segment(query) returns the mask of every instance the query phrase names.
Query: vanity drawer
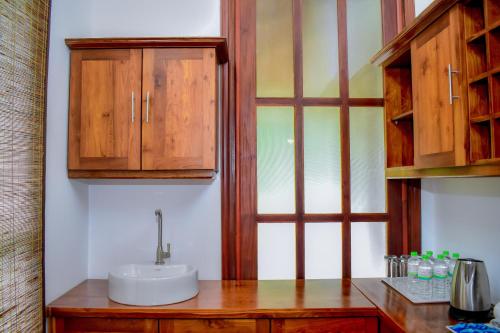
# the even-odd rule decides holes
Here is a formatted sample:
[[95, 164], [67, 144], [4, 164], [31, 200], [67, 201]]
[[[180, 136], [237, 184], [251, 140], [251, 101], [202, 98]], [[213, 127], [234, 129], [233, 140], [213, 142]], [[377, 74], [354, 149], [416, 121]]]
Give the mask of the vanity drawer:
[[370, 317], [366, 318], [322, 318], [300, 319], [277, 319], [272, 321], [272, 326], [271, 333], [301, 333], [305, 332], [310, 333], [374, 333], [378, 332], [378, 321], [376, 317]]
[[98, 318], [81, 318], [63, 317], [59, 318], [51, 317], [50, 324], [49, 333], [82, 333], [86, 332], [99, 333], [133, 333], [137, 332], [146, 333], [158, 333], [158, 320], [152, 319], [120, 319]]
[[160, 333], [269, 333], [269, 320], [239, 319], [227, 319], [193, 320], [186, 320], [181, 319], [177, 320], [160, 320]]

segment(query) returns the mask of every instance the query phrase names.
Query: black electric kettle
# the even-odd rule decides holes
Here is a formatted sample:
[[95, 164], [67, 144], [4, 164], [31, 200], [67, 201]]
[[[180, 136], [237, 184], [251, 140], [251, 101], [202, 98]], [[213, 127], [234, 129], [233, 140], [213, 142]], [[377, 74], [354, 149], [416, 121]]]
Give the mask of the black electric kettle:
[[452, 316], [458, 319], [475, 319], [486, 318], [489, 316], [491, 308], [491, 299], [489, 281], [485, 265], [483, 261], [474, 259], [458, 259], [455, 267], [451, 285], [450, 304], [450, 312]]

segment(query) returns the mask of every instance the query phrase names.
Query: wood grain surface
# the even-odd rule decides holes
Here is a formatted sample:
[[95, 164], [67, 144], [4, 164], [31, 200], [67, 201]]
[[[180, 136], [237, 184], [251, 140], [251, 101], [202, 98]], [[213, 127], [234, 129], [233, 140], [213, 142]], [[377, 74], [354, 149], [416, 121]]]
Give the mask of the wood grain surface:
[[184, 302], [165, 306], [145, 307], [129, 306], [116, 303], [110, 300], [107, 295], [108, 285], [107, 280], [87, 280], [47, 306], [47, 315], [51, 317], [101, 317], [124, 318], [207, 319], [220, 318], [292, 318], [315, 317], [368, 317], [377, 315], [377, 308], [353, 286], [349, 280], [309, 280], [265, 281], [200, 281], [200, 292], [197, 297]]
[[381, 332], [392, 332], [397, 333], [401, 332], [414, 333], [441, 333], [449, 332], [446, 328], [447, 325], [452, 325], [456, 322], [448, 316], [449, 304], [445, 303], [439, 304], [413, 304], [393, 289], [381, 282], [380, 279], [353, 279], [352, 282], [360, 291], [378, 307], [381, 326], [385, 329]]
[[162, 37], [128, 38], [69, 38], [65, 40], [66, 45], [72, 50], [81, 49], [103, 49], [118, 48], [122, 49], [133, 48], [151, 48], [155, 47], [162, 48], [195, 48], [199, 47], [204, 48], [215, 48], [217, 56], [218, 63], [222, 64], [228, 61], [227, 39], [223, 37]]

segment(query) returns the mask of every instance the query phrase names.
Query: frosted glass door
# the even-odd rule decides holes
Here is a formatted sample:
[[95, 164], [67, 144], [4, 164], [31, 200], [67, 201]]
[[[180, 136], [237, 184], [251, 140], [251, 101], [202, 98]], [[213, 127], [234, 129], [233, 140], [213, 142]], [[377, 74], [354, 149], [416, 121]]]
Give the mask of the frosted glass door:
[[339, 74], [337, 12], [337, 0], [303, 0], [303, 7], [302, 37], [303, 41], [303, 78], [304, 96], [309, 97], [339, 97]]
[[257, 179], [258, 213], [263, 214], [291, 213], [295, 213], [295, 192], [294, 143], [294, 111], [292, 107], [259, 107], [257, 111]]
[[304, 171], [305, 193], [305, 213], [336, 213], [341, 211], [341, 177], [339, 108], [333, 107], [306, 107], [304, 110]]
[[256, 44], [257, 88], [257, 97], [293, 97], [294, 93], [293, 48], [292, 1], [288, 0], [257, 0], [256, 34], [257, 34]]
[[351, 190], [351, 211], [355, 213], [381, 213], [386, 211], [386, 192], [385, 169], [384, 118], [382, 108], [350, 108], [350, 126]]

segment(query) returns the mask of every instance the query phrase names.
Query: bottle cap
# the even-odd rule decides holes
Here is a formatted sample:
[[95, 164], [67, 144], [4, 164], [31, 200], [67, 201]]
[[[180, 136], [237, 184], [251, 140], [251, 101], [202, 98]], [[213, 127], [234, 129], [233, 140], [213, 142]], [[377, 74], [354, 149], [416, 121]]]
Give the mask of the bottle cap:
[[423, 260], [425, 261], [429, 260], [429, 256], [427, 255], [423, 255]]
[[461, 258], [460, 257], [459, 253], [453, 253], [452, 256], [452, 258], [457, 259]]
[[429, 251], [431, 250], [427, 251], [426, 250], [426, 254], [430, 257], [433, 255], [433, 251]]
[[411, 254], [412, 257], [414, 257], [418, 256], [418, 253], [416, 251], [412, 251]]
[[442, 254], [440, 254], [436, 257], [440, 260], [443, 260], [444, 259], [444, 255]]
[[449, 254], [450, 254], [448, 250], [445, 250], [441, 253], [445, 256], [449, 256]]

